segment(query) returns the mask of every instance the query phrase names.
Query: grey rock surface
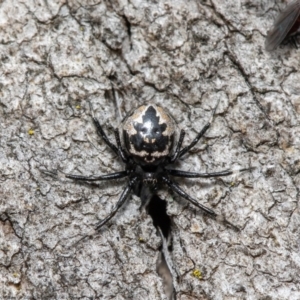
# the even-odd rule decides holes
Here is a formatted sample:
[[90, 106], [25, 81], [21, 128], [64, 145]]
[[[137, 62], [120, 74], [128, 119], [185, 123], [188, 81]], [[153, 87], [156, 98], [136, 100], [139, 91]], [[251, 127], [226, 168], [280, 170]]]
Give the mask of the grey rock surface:
[[[194, 299], [300, 299], [300, 225], [299, 209], [300, 163], [300, 50], [288, 44], [271, 53], [264, 51], [264, 39], [275, 17], [287, 2], [266, 0], [225, 1], [221, 0], [131, 1], [3, 0], [0, 4], [0, 293], [0, 299], [165, 299], [162, 279], [156, 273], [156, 263], [159, 253], [160, 239], [149, 216], [140, 206], [140, 199], [134, 195], [112, 220], [97, 233], [94, 225], [111, 211], [126, 181], [100, 182], [98, 187], [74, 183], [61, 177], [53, 178], [42, 173], [40, 169], [55, 170], [73, 174], [98, 175], [122, 170], [124, 166], [97, 135], [91, 119], [90, 102], [97, 117], [110, 137], [126, 113], [140, 104], [152, 101], [168, 109], [177, 121], [179, 129], [186, 129], [185, 145], [190, 142], [209, 119], [216, 102], [220, 103], [212, 126], [195, 148], [178, 163], [177, 167], [184, 170], [210, 172], [233, 168], [256, 167], [253, 171], [220, 179], [202, 180], [198, 179], [180, 180], [182, 188], [242, 230], [236, 232], [209, 218], [164, 187], [158, 194], [168, 202], [168, 213], [175, 224], [173, 260], [180, 277], [177, 298], [181, 300]], [[192, 276], [198, 269], [203, 278]]]

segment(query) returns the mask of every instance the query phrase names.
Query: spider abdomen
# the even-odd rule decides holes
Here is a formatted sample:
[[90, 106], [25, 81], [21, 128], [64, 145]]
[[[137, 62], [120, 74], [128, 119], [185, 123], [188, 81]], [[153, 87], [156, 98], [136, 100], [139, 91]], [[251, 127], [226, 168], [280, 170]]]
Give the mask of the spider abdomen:
[[127, 150], [132, 156], [136, 162], [142, 165], [156, 165], [162, 162], [169, 155], [173, 145], [175, 129], [175, 122], [171, 116], [162, 108], [154, 104], [140, 106], [129, 115], [128, 115], [123, 124], [123, 133], [125, 145]]

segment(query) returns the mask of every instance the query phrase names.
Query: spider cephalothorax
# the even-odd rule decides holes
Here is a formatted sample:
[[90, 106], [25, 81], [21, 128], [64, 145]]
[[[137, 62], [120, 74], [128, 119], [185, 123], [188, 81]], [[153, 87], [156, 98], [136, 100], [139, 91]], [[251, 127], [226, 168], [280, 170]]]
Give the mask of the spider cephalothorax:
[[[185, 134], [184, 130], [181, 130], [176, 147], [173, 147], [176, 128], [174, 119], [161, 107], [155, 104], [148, 104], [139, 107], [127, 116], [122, 124], [123, 137], [125, 149], [123, 148], [118, 129], [115, 130], [115, 134], [116, 144], [112, 143], [108, 138], [98, 120], [93, 116], [93, 120], [99, 134], [116, 155], [120, 157], [126, 166], [125, 170], [119, 172], [97, 176], [86, 176], [67, 174], [65, 176], [74, 180], [90, 182], [104, 180], [112, 180], [127, 177], [128, 181], [117, 203], [111, 212], [101, 221], [97, 225], [97, 230], [101, 227], [113, 217], [129, 196], [132, 191], [140, 197], [143, 203], [148, 202], [162, 184], [166, 184], [170, 189], [184, 198], [207, 214], [213, 217], [217, 216], [215, 212], [200, 203], [185, 192], [180, 187], [172, 177], [197, 178], [206, 178], [230, 175], [238, 171], [227, 170], [210, 173], [200, 173], [183, 171], [175, 169], [167, 168], [167, 166], [174, 163], [194, 146], [209, 128], [213, 117], [217, 107], [214, 109], [212, 118], [202, 129], [188, 146], [181, 148]], [[250, 169], [242, 169], [237, 172], [239, 172]]]

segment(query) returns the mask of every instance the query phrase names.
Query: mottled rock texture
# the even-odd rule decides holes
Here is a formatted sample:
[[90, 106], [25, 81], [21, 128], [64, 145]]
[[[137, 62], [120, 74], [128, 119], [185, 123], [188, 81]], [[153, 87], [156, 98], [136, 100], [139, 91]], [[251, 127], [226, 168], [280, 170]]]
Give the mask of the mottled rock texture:
[[[166, 188], [158, 192], [168, 203], [168, 212], [175, 225], [173, 259], [180, 276], [177, 299], [300, 299], [300, 225], [299, 209], [300, 165], [300, 50], [288, 44], [271, 53], [264, 51], [265, 37], [277, 14], [287, 3], [280, 0], [249, 0], [231, 1], [217, 0], [133, 1], [2, 0], [0, 7], [0, 299], [165, 299], [162, 280], [156, 273], [156, 264], [160, 240], [149, 216], [140, 206], [140, 199], [134, 195], [112, 220], [98, 232], [94, 232], [94, 225], [108, 214], [118, 199], [126, 180], [100, 183], [98, 187], [74, 183], [70, 180], [49, 177], [40, 172], [41, 168], [75, 174], [96, 175], [123, 170], [123, 165], [97, 135], [92, 123], [89, 102], [108, 135], [113, 138], [113, 129], [131, 109], [145, 102], [154, 102], [168, 109], [177, 121], [179, 130], [183, 127], [187, 132], [185, 144], [192, 140], [210, 118], [214, 106], [220, 100], [213, 125], [193, 150], [180, 161], [177, 167], [185, 170], [207, 172], [232, 168], [257, 167], [253, 171], [226, 178], [179, 180], [182, 186], [194, 197], [240, 228], [241, 232], [236, 232], [209, 218]], [[202, 271], [202, 280], [191, 275], [194, 270]]]

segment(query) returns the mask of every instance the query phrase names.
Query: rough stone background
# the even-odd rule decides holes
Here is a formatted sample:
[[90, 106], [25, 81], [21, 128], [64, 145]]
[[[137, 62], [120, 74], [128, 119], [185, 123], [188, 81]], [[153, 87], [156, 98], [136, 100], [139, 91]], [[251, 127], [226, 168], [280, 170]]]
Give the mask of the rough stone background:
[[[126, 181], [114, 183], [102, 182], [98, 187], [78, 184], [61, 178], [55, 179], [40, 172], [41, 168], [77, 174], [101, 174], [122, 170], [122, 164], [97, 135], [91, 120], [90, 101], [97, 116], [111, 138], [111, 131], [131, 109], [144, 102], [158, 103], [167, 108], [178, 122], [178, 127], [187, 129], [186, 145], [210, 118], [213, 107], [220, 101], [213, 125], [192, 152], [178, 163], [178, 168], [194, 171], [215, 171], [231, 168], [257, 167], [254, 171], [222, 179], [204, 180], [179, 180], [183, 187], [194, 197], [240, 228], [241, 232], [236, 232], [204, 216], [196, 209], [166, 189], [159, 193], [168, 203], [168, 212], [177, 228], [173, 257], [180, 276], [178, 299], [300, 299], [299, 198], [300, 174], [300, 72], [300, 50], [288, 44], [269, 54], [264, 49], [265, 36], [278, 12], [287, 4], [279, 0], [252, 0], [228, 1], [220, 0], [132, 1], [1, 0], [0, 5], [0, 253], [0, 299], [166, 299], [161, 278], [156, 274], [156, 263], [160, 241], [149, 217], [140, 206], [139, 198], [133, 196], [112, 221], [99, 232], [94, 232], [94, 225], [112, 209]], [[202, 271], [202, 280], [191, 275], [194, 270]]]

